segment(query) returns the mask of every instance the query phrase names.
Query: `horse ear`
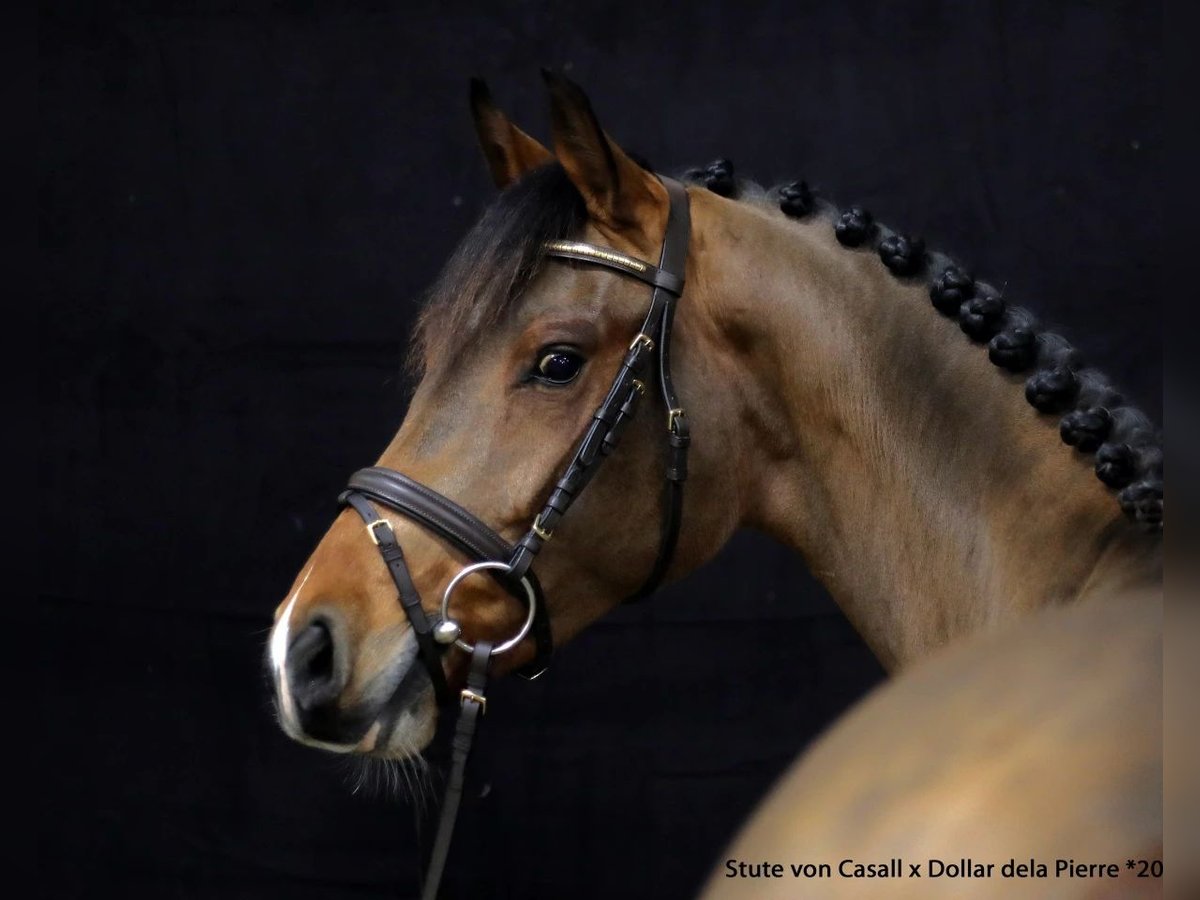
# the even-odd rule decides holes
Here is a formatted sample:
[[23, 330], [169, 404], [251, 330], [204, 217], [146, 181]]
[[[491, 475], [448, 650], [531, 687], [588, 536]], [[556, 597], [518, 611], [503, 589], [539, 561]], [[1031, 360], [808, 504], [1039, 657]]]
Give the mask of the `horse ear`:
[[580, 87], [565, 77], [543, 69], [542, 73], [550, 93], [553, 141], [557, 158], [584, 199], [590, 216], [599, 224], [620, 232], [641, 232], [647, 245], [658, 245], [669, 209], [669, 200], [665, 189], [656, 177], [630, 158], [602, 129], [586, 95]]
[[528, 171], [553, 160], [552, 154], [539, 142], [514, 125], [495, 105], [486, 83], [477, 77], [470, 80], [470, 102], [477, 134], [495, 184], [502, 190], [517, 180]]

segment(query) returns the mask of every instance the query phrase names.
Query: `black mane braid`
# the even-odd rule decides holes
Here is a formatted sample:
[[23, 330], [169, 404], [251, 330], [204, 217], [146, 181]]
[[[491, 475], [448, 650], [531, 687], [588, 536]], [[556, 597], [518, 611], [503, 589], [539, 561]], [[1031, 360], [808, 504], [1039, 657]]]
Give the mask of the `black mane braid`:
[[[933, 307], [944, 316], [955, 319], [970, 340], [986, 346], [989, 361], [1009, 373], [1031, 372], [1025, 382], [1025, 398], [1040, 414], [1060, 416], [1061, 440], [1080, 454], [1095, 454], [1095, 476], [1118, 493], [1118, 502], [1127, 516], [1148, 531], [1157, 532], [1163, 528], [1163, 458], [1160, 434], [1141, 411], [1127, 405], [1102, 374], [1084, 364], [1080, 353], [1057, 334], [1039, 329], [1033, 314], [1010, 303], [994, 289], [975, 280], [965, 269], [939, 254], [927, 254], [923, 240], [881, 227], [866, 208], [854, 205], [839, 213], [824, 203], [824, 212], [831, 212], [835, 237], [846, 248], [874, 248], [884, 266], [893, 274], [904, 279], [932, 273], [928, 294]], [[683, 177], [726, 197], [739, 194], [730, 160], [722, 159], [704, 168], [689, 170]], [[805, 181], [796, 180], [775, 191], [779, 208], [790, 218], [804, 217], [821, 207]]]

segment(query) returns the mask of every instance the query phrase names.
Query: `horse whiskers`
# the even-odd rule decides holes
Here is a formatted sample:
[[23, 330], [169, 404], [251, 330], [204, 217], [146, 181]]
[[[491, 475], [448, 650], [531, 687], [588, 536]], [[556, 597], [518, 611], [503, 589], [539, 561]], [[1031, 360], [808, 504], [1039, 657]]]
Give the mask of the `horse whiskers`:
[[346, 757], [351, 769], [350, 775], [351, 793], [357, 795], [361, 793], [406, 799], [422, 811], [428, 808], [434, 793], [430, 768], [425, 758], [414, 752], [400, 759], [374, 757], [355, 754]]

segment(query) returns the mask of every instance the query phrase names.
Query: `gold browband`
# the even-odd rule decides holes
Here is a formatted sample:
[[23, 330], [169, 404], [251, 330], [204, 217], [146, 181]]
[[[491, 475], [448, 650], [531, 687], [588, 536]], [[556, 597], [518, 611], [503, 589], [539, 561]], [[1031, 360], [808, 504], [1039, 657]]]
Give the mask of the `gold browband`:
[[634, 277], [646, 283], [678, 296], [682, 293], [684, 279], [658, 267], [616, 250], [579, 241], [557, 240], [543, 243], [543, 250], [549, 256], [568, 259], [605, 266]]
[[570, 254], [574, 256], [590, 258], [624, 267], [632, 271], [640, 273], [646, 272], [649, 267], [646, 263], [618, 251], [601, 248], [594, 245], [583, 242], [560, 240], [545, 243], [543, 247], [549, 253], [561, 253]]

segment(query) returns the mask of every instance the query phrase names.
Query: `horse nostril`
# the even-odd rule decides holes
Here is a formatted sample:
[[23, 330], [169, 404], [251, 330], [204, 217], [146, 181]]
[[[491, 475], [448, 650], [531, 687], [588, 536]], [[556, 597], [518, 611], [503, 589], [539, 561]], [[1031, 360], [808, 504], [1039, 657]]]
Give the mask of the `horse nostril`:
[[298, 707], [307, 712], [335, 703], [345, 684], [345, 680], [334, 636], [327, 623], [316, 619], [297, 635], [290, 645], [287, 656], [289, 687]]

